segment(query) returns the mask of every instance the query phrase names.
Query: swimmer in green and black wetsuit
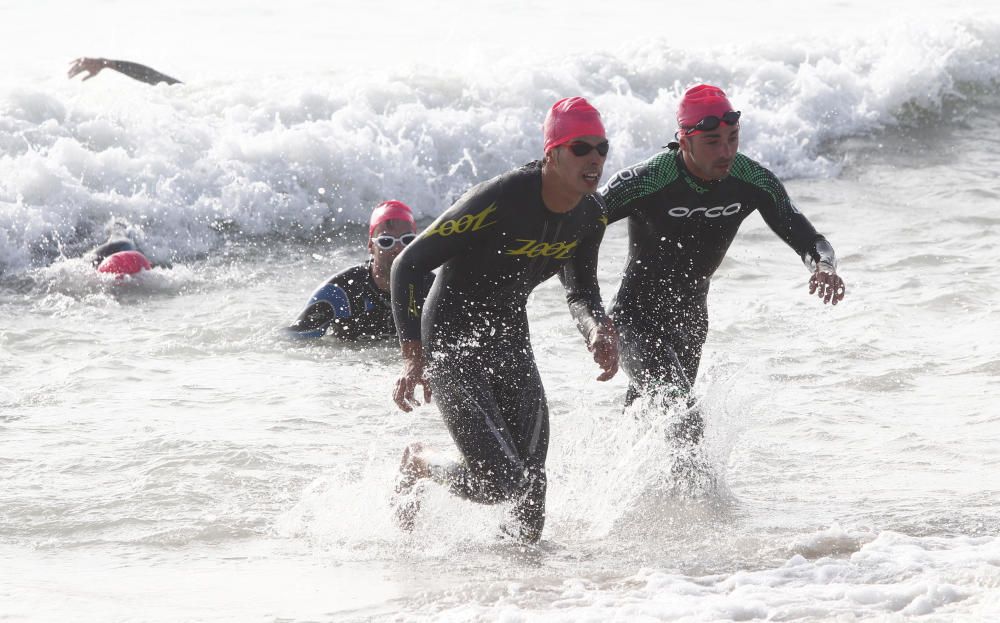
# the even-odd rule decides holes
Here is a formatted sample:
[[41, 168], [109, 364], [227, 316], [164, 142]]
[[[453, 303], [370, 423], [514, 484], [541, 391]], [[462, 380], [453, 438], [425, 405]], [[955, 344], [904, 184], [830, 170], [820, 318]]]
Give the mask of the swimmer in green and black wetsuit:
[[[603, 311], [596, 275], [597, 251], [606, 224], [603, 203], [595, 193], [609, 147], [599, 113], [581, 97], [557, 101], [545, 119], [545, 158], [474, 187], [430, 226], [397, 258], [392, 270], [392, 301], [405, 364], [393, 397], [403, 411], [412, 410], [416, 385], [424, 385], [424, 398], [429, 401], [431, 388], [444, 420], [464, 460], [445, 464], [431, 462], [418, 443], [405, 451], [399, 493], [404, 499], [418, 479], [429, 478], [447, 487], [455, 495], [483, 504], [513, 501], [515, 521], [507, 533], [532, 543], [540, 538], [545, 518], [545, 462], [548, 444], [548, 413], [544, 392], [532, 352], [525, 306], [529, 293], [539, 284], [557, 273], [573, 287], [567, 290], [568, 301], [605, 380], [617, 372], [617, 337]], [[418, 289], [426, 273], [438, 267], [442, 268], [420, 314]], [[414, 506], [402, 500], [396, 510], [404, 528], [412, 526]]]
[[[696, 377], [708, 327], [707, 301], [710, 279], [722, 261], [743, 220], [757, 210], [771, 229], [799, 255], [812, 273], [809, 294], [817, 293], [824, 302], [836, 304], [845, 296], [844, 282], [836, 271], [837, 263], [832, 246], [791, 202], [782, 184], [769, 170], [739, 152], [739, 116], [721, 90], [706, 84], [687, 90], [678, 109], [677, 143], [646, 161], [617, 172], [601, 190], [609, 209], [609, 223], [628, 218], [629, 236], [629, 258], [611, 312], [621, 337], [622, 366], [631, 379], [625, 403], [654, 390], [667, 399], [687, 396]], [[695, 443], [700, 440], [703, 424], [695, 409], [674, 433]]]

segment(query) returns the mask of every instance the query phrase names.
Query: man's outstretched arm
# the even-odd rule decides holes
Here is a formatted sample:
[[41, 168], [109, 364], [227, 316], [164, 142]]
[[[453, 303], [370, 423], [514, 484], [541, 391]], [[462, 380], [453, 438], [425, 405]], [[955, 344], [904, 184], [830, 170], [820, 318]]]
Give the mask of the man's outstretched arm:
[[809, 293], [817, 295], [825, 303], [831, 303], [835, 305], [843, 299], [846, 293], [846, 287], [842, 279], [837, 273], [837, 260], [832, 246], [824, 237], [819, 237], [814, 243], [813, 250], [803, 258], [805, 264], [813, 272], [809, 284]]
[[85, 72], [89, 75], [84, 76], [83, 80], [88, 80], [96, 75], [105, 68], [110, 68], [136, 80], [153, 85], [163, 82], [169, 85], [181, 83], [181, 81], [141, 64], [127, 61], [98, 58], [81, 57], [72, 62], [67, 77], [72, 78], [81, 73]]

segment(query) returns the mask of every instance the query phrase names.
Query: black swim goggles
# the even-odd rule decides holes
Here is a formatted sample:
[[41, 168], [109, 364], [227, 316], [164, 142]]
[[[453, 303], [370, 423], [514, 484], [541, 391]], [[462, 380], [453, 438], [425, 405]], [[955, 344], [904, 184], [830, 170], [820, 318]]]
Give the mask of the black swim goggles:
[[582, 157], [588, 155], [592, 150], [596, 150], [599, 155], [604, 157], [608, 154], [610, 146], [608, 141], [599, 142], [596, 146], [583, 141], [576, 141], [568, 144], [568, 147], [573, 154], [578, 157]]
[[371, 238], [371, 241], [375, 243], [380, 249], [385, 250], [391, 249], [398, 243], [405, 247], [416, 239], [416, 234], [412, 233], [405, 233], [398, 237], [399, 238], [386, 234], [384, 234]]
[[741, 111], [728, 111], [720, 117], [713, 115], [705, 117], [693, 126], [684, 127], [685, 135], [690, 135], [695, 132], [702, 131], [712, 131], [718, 128], [722, 122], [731, 126], [736, 125], [739, 121], [741, 115]]

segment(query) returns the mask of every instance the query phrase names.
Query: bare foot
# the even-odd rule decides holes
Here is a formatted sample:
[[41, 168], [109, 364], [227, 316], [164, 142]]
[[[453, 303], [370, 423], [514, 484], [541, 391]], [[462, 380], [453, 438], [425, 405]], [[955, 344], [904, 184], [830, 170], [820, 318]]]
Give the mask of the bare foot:
[[409, 445], [404, 451], [400, 466], [400, 473], [393, 496], [392, 503], [396, 520], [402, 530], [409, 532], [413, 530], [415, 517], [420, 507], [419, 492], [416, 488], [418, 481], [430, 477], [430, 470], [426, 459], [420, 455], [424, 449], [424, 444], [416, 442]]

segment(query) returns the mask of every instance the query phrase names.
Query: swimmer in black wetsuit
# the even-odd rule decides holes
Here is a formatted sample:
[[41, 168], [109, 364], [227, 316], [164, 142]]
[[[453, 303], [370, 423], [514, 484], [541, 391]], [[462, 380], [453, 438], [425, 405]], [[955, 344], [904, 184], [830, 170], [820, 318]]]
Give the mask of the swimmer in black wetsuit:
[[[389, 293], [390, 268], [393, 262], [405, 246], [416, 237], [416, 228], [412, 212], [406, 204], [395, 200], [382, 203], [374, 209], [370, 218], [368, 249], [371, 257], [364, 263], [347, 269], [331, 277], [314, 292], [295, 322], [286, 330], [293, 336], [303, 338], [318, 338], [330, 333], [343, 340], [382, 339], [396, 335]], [[417, 288], [418, 297], [422, 302], [433, 281], [433, 274], [427, 273]]]
[[[757, 210], [771, 229], [800, 256], [812, 273], [809, 292], [834, 305], [844, 298], [845, 285], [836, 272], [837, 261], [832, 246], [792, 204], [782, 184], [771, 172], [739, 152], [739, 112], [734, 111], [724, 93], [716, 87], [700, 85], [687, 91], [678, 109], [678, 142], [646, 161], [616, 173], [601, 191], [609, 209], [609, 222], [629, 219], [629, 259], [611, 312], [621, 336], [622, 365], [631, 379], [626, 401], [627, 405], [641, 394], [657, 389], [663, 398], [687, 396], [696, 377], [708, 326], [707, 301], [710, 279], [722, 261], [743, 220]], [[700, 440], [703, 424], [697, 410], [692, 410], [674, 433], [694, 443]]]
[[112, 234], [108, 241], [88, 252], [86, 258], [96, 267], [100, 265], [103, 260], [112, 255], [124, 251], [141, 251], [132, 239], [120, 234]]
[[[557, 273], [574, 286], [566, 294], [593, 356], [604, 372], [597, 378], [607, 381], [617, 370], [617, 336], [603, 312], [596, 275], [597, 248], [605, 227], [604, 205], [595, 193], [609, 147], [598, 112], [582, 98], [569, 98], [555, 103], [545, 120], [545, 160], [529, 164], [474, 187], [418, 237], [397, 260], [392, 269], [392, 301], [405, 364], [393, 396], [402, 411], [413, 410], [415, 386], [423, 384], [425, 401], [430, 399], [430, 389], [462, 457], [461, 462], [442, 463], [431, 460], [418, 443], [404, 453], [396, 514], [403, 528], [411, 528], [415, 507], [413, 484], [427, 477], [447, 487], [453, 494], [483, 504], [514, 501], [514, 523], [507, 533], [530, 542], [539, 540], [544, 523], [546, 482], [545, 463], [548, 444], [548, 413], [544, 392], [532, 352], [525, 307], [529, 293], [539, 284]], [[419, 307], [419, 285], [428, 271], [443, 266], [421, 314]]]
[[164, 83], [170, 85], [182, 83], [180, 81], [146, 66], [135, 62], [100, 58], [81, 57], [73, 61], [68, 72], [68, 77], [72, 78], [81, 73], [88, 72], [83, 81], [93, 78], [105, 68], [110, 68], [138, 81], [153, 85]]
[[[145, 258], [147, 253], [141, 248], [137, 240], [141, 241], [142, 235], [141, 229], [119, 218], [112, 218], [108, 225], [109, 236], [107, 241], [89, 251], [84, 255], [84, 259], [97, 268], [109, 257], [123, 251], [132, 251], [137, 252]], [[159, 261], [153, 262], [147, 259], [151, 265], [160, 268], [171, 268], [170, 261]]]

